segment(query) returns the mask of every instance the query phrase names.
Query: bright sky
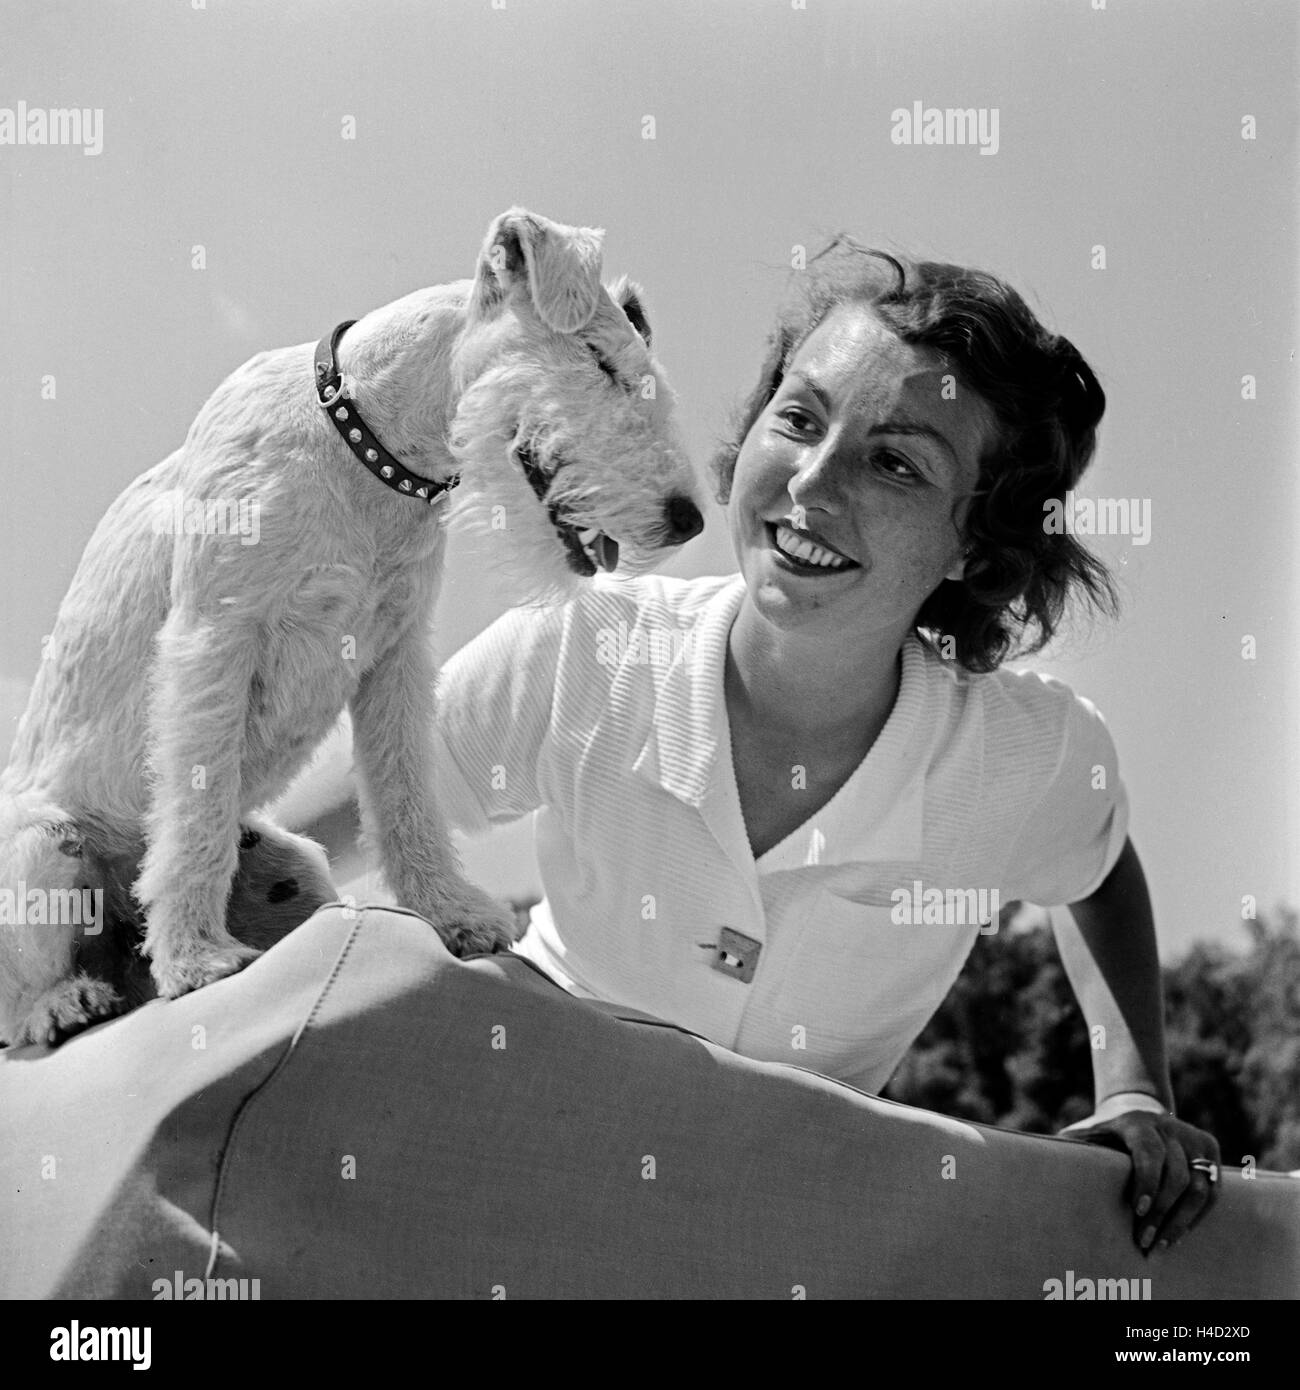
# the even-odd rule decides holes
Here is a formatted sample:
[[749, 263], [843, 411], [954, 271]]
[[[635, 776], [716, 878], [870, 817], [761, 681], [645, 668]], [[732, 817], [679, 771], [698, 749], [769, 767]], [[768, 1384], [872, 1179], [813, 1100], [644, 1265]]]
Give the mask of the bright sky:
[[[1107, 536], [1097, 546], [1120, 576], [1126, 607], [1119, 624], [1078, 635], [1039, 662], [1100, 705], [1116, 738], [1166, 953], [1200, 936], [1236, 940], [1243, 895], [1300, 902], [1300, 554], [1296, 386], [1297, 8], [1291, 0], [991, 0], [625, 0], [373, 0], [369, 5], [202, 0], [94, 6], [48, 0], [28, 5], [0, 51], [0, 106], [102, 108], [103, 150], [0, 145], [0, 377], [7, 386], [2, 461], [7, 535], [0, 551], [0, 711], [8, 731], [80, 552], [98, 516], [129, 479], [177, 446], [200, 403], [227, 372], [259, 348], [302, 341], [416, 286], [468, 275], [491, 216], [516, 202], [565, 222], [607, 227], [606, 266], [646, 284], [660, 357], [679, 390], [687, 436], [702, 461], [747, 386], [793, 249], [840, 227], [869, 241], [984, 267], [1008, 277], [1093, 363], [1111, 400], [1087, 494], [1150, 503], [1150, 543]], [[997, 150], [891, 143], [892, 113], [916, 104], [997, 111]], [[454, 553], [441, 614], [449, 651], [494, 617], [498, 604], [462, 548]], [[734, 569], [719, 513], [671, 568], [690, 575]]]

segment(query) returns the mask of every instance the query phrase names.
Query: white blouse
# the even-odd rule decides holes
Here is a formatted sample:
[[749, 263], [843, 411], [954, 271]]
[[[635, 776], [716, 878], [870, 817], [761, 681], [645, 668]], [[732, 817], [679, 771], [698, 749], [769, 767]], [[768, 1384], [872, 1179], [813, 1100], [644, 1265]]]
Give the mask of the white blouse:
[[440, 674], [439, 797], [450, 824], [470, 833], [532, 813], [545, 894], [518, 949], [572, 992], [652, 1013], [748, 1056], [803, 1066], [877, 1092], [949, 990], [979, 933], [996, 930], [998, 905], [1019, 899], [1050, 907], [1083, 899], [1100, 886], [1126, 843], [1128, 804], [1110, 737], [1095, 707], [1049, 676], [1007, 671], [971, 676], [908, 637], [896, 705], [870, 752], [829, 803], [756, 862], [750, 849], [733, 773], [723, 679], [727, 638], [745, 591], [735, 577], [595, 579], [579, 599], [561, 608], [510, 611], [452, 658]]

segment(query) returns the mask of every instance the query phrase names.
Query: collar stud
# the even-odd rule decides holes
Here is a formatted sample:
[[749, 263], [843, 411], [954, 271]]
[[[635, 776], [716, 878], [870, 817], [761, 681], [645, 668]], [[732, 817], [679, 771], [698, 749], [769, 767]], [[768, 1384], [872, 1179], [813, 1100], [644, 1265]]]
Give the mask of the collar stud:
[[325, 410], [354, 456], [381, 482], [395, 492], [433, 502], [458, 484], [459, 474], [443, 482], [424, 478], [408, 469], [387, 451], [365, 423], [353, 402], [345, 395], [337, 357], [338, 345], [345, 331], [356, 322], [351, 319], [340, 324], [317, 344], [314, 356], [314, 381], [318, 404]]

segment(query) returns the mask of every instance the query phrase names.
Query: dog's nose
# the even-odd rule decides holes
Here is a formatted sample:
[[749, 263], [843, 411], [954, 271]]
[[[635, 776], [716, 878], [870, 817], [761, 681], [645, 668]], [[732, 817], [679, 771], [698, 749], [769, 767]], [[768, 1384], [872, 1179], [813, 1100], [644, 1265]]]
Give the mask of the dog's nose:
[[669, 543], [675, 545], [684, 543], [700, 533], [704, 526], [703, 517], [693, 501], [688, 496], [678, 495], [670, 499], [666, 507], [667, 522], [670, 534]]

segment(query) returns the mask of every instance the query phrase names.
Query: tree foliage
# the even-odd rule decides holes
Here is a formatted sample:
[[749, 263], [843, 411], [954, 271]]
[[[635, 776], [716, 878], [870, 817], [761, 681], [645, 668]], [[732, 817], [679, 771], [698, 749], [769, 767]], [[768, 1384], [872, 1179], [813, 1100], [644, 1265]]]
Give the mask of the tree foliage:
[[[884, 1094], [894, 1099], [958, 1117], [1036, 1133], [1052, 1132], [1092, 1111], [1093, 1087], [1088, 1035], [1049, 928], [1042, 919], [1025, 929], [1008, 910], [998, 933], [980, 939], [946, 1000], [897, 1069]], [[1178, 1115], [1216, 1135], [1228, 1162], [1239, 1163], [1249, 1154], [1261, 1168], [1300, 1169], [1300, 935], [1296, 911], [1281, 909], [1271, 922], [1263, 918], [1247, 922], [1245, 950], [1201, 943], [1163, 970], [1169, 1057]]]

